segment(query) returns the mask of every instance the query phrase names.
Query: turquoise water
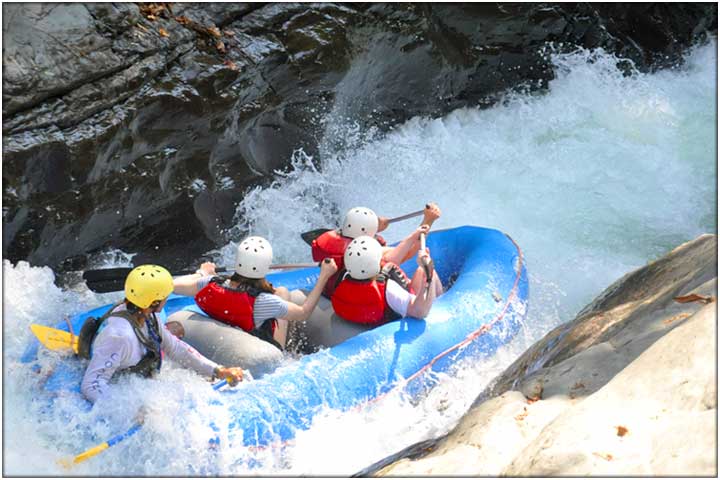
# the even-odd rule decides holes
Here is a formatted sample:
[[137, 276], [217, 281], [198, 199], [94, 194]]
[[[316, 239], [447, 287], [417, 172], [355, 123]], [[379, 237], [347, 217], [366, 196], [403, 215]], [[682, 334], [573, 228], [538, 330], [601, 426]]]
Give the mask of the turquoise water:
[[[270, 238], [278, 261], [309, 262], [309, 249], [299, 241], [299, 232], [334, 224], [340, 213], [362, 204], [389, 218], [419, 209], [428, 201], [436, 201], [444, 211], [435, 228], [472, 224], [497, 228], [509, 234], [523, 248], [530, 278], [531, 299], [525, 328], [516, 340], [490, 361], [463, 365], [456, 377], [443, 378], [439, 387], [417, 405], [393, 395], [359, 412], [322, 411], [309, 431], [301, 433], [290, 449], [252, 452], [225, 444], [217, 451], [207, 452], [208, 419], [221, 427], [228, 422], [204, 381], [180, 368], [167, 368], [158, 379], [117, 385], [125, 401], [78, 414], [76, 395], [60, 396], [51, 416], [40, 413], [41, 402], [31, 402], [41, 380], [17, 361], [29, 337], [29, 323], [53, 324], [63, 316], [113, 301], [117, 295], [95, 295], [79, 285], [73, 290], [56, 289], [51, 270], [4, 262], [4, 474], [9, 475], [318, 475], [349, 475], [410, 444], [449, 431], [487, 383], [550, 329], [570, 319], [614, 280], [700, 234], [717, 231], [716, 43], [689, 51], [686, 64], [677, 70], [625, 76], [616, 68], [617, 59], [599, 50], [554, 56], [556, 77], [545, 94], [514, 94], [491, 109], [464, 108], [439, 119], [415, 118], [383, 136], [324, 119], [328, 146], [338, 134], [354, 147], [341, 153], [322, 147], [320, 156], [311, 160], [299, 150], [293, 157], [293, 169], [278, 173], [272, 186], [250, 190], [237, 211], [236, 233], [250, 232]], [[142, 402], [156, 406], [139, 434], [67, 473], [52, 460], [77, 453], [129, 427], [129, 420]], [[415, 219], [393, 225], [386, 231], [388, 240], [399, 240], [417, 226]], [[62, 359], [45, 351], [40, 363], [50, 368]], [[230, 262], [233, 244], [219, 251]], [[115, 257], [105, 265], [123, 264]]]

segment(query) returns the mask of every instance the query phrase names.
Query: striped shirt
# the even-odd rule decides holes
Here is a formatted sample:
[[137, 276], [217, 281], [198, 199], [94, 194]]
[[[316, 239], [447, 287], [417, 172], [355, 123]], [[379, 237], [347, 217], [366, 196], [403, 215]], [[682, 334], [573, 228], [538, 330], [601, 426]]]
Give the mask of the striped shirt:
[[[287, 302], [277, 295], [263, 292], [257, 296], [254, 304], [253, 317], [255, 328], [259, 328], [266, 320], [274, 318], [284, 318], [288, 313], [288, 306]], [[196, 286], [199, 291], [206, 287], [214, 276], [206, 276], [197, 280]], [[229, 286], [229, 280], [227, 280], [223, 286]]]

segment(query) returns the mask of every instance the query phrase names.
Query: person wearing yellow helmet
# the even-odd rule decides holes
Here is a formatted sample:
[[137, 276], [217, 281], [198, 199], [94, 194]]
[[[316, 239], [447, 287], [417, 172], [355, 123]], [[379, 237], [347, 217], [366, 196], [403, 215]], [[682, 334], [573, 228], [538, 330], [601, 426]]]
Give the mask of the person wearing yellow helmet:
[[98, 320], [91, 318], [84, 324], [79, 336], [78, 355], [90, 359], [81, 384], [81, 393], [93, 403], [108, 392], [111, 379], [118, 374], [131, 373], [149, 377], [161, 369], [163, 353], [180, 364], [192, 369], [202, 375], [229, 379], [229, 384], [235, 384], [243, 379], [243, 370], [237, 367], [228, 368], [217, 364], [201, 355], [189, 345], [179, 339], [158, 322], [156, 313], [161, 311], [174, 287], [172, 277], [166, 269], [157, 265], [143, 265], [133, 269], [125, 280], [125, 299], [113, 306]]

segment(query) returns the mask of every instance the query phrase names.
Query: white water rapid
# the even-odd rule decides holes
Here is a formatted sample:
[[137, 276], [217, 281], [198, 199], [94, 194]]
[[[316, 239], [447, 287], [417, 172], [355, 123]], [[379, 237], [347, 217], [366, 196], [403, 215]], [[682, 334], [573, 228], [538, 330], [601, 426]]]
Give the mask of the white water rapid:
[[[437, 119], [414, 118], [383, 137], [340, 127], [326, 118], [328, 135], [345, 135], [356, 145], [342, 155], [325, 150], [314, 166], [302, 153], [296, 153], [290, 173], [278, 174], [272, 186], [250, 190], [237, 212], [237, 230], [269, 237], [279, 261], [309, 262], [309, 250], [299, 239], [298, 232], [335, 225], [341, 211], [362, 204], [389, 218], [419, 209], [429, 200], [437, 202], [444, 213], [434, 226], [444, 228], [468, 224], [492, 227], [508, 233], [524, 250], [530, 282], [529, 312], [522, 332], [491, 360], [464, 364], [456, 378], [446, 378], [422, 401], [413, 405], [394, 395], [357, 412], [326, 411], [284, 451], [252, 452], [224, 446], [209, 452], [207, 445], [209, 418], [220, 426], [228, 424], [223, 409], [212, 403], [214, 395], [200, 377], [179, 368], [165, 368], [157, 379], [131, 381], [118, 385], [117, 397], [124, 400], [87, 411], [77, 408], [83, 403], [73, 394], [60, 395], [51, 413], [43, 412], [39, 378], [19, 359], [30, 338], [29, 323], [53, 324], [69, 315], [116, 300], [118, 294], [95, 295], [80, 284], [74, 291], [57, 289], [50, 269], [3, 262], [3, 352], [4, 474], [34, 476], [63, 475], [100, 476], [282, 475], [349, 475], [411, 444], [449, 431], [488, 383], [526, 349], [556, 325], [567, 321], [616, 279], [700, 234], [717, 231], [716, 42], [690, 50], [683, 68], [650, 74], [622, 75], [615, 57], [597, 50], [554, 56], [556, 76], [546, 93], [509, 95], [502, 103], [485, 110], [466, 108]], [[57, 458], [72, 456], [123, 431], [142, 402], [154, 405], [141, 432], [68, 472], [54, 463]], [[398, 241], [416, 226], [416, 219], [391, 225], [385, 238]], [[59, 355], [44, 351], [40, 361], [44, 367], [60, 362]], [[233, 244], [221, 250], [229, 262]]]

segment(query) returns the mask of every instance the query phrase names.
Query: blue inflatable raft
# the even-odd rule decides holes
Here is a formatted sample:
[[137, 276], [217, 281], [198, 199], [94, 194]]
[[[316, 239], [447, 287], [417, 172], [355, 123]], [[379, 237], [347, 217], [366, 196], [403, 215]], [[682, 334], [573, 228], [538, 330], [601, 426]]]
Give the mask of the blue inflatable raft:
[[[527, 307], [528, 282], [521, 250], [511, 238], [496, 230], [471, 226], [431, 232], [426, 241], [443, 284], [451, 287], [436, 300], [428, 317], [423, 320], [409, 318], [395, 321], [361, 333], [330, 348], [321, 349], [254, 381], [241, 383], [237, 388], [221, 390], [221, 397], [230, 415], [229, 431], [232, 436], [241, 435], [243, 444], [249, 446], [266, 446], [282, 444], [293, 438], [298, 430], [308, 430], [315, 415], [324, 408], [346, 410], [377, 399], [394, 389], [401, 388], [415, 398], [432, 386], [433, 372], [452, 372], [453, 365], [462, 358], [470, 356], [480, 358], [492, 355], [518, 332]], [[274, 284], [293, 289], [311, 289], [317, 279], [319, 268], [273, 273], [267, 277]], [[78, 368], [57, 368], [45, 384], [45, 390], [79, 390]], [[193, 298], [172, 295], [160, 317], [164, 320], [174, 312], [194, 306]], [[88, 316], [101, 316], [109, 305], [77, 315], [69, 319], [77, 333]], [[35, 339], [25, 352], [22, 361], [33, 362], [37, 357], [38, 343]], [[406, 272], [413, 272], [416, 267], [414, 258], [402, 266]], [[56, 328], [68, 331], [67, 322], [61, 321]]]

